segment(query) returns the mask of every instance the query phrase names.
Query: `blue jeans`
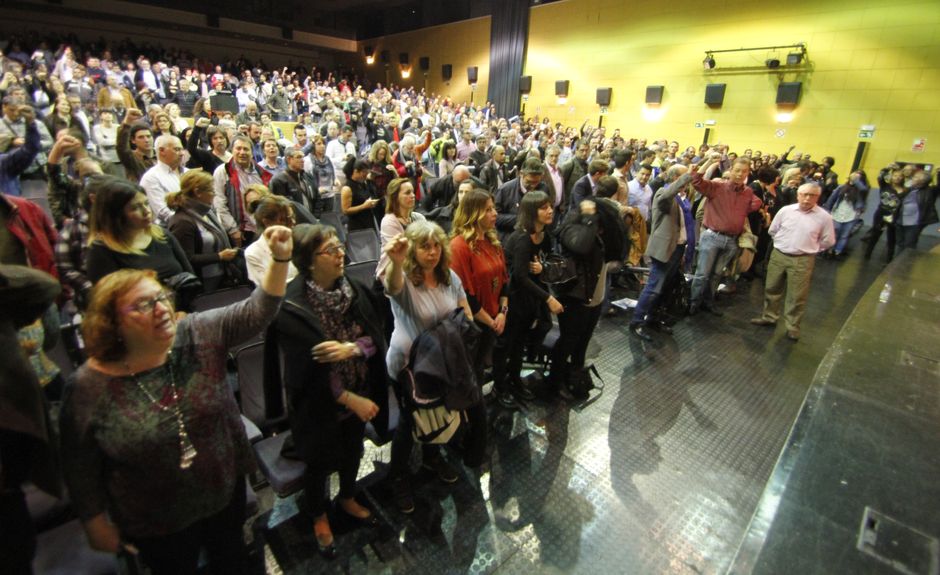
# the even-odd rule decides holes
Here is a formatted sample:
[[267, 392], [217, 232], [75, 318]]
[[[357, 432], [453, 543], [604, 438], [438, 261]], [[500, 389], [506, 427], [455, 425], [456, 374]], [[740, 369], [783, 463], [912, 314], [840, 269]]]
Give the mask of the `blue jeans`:
[[856, 220], [852, 220], [847, 222], [834, 222], [834, 226], [836, 235], [836, 243], [833, 249], [836, 254], [841, 254], [845, 249]]
[[645, 322], [649, 313], [658, 300], [667, 281], [677, 270], [686, 246], [682, 245], [676, 247], [668, 262], [661, 262], [655, 258], [651, 258], [650, 274], [646, 284], [638, 299], [631, 324], [636, 325]]
[[697, 307], [704, 303], [710, 305], [714, 298], [714, 288], [713, 281], [720, 276], [721, 272], [736, 256], [738, 252], [738, 237], [721, 234], [703, 227], [698, 246], [699, 250], [696, 269], [691, 288], [691, 307]]

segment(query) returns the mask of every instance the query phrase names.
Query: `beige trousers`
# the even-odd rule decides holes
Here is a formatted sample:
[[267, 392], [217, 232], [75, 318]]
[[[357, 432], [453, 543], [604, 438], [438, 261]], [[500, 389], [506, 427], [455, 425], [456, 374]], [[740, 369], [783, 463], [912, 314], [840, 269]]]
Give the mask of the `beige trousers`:
[[764, 307], [762, 317], [776, 322], [780, 316], [780, 309], [785, 297], [784, 318], [788, 331], [793, 331], [799, 334], [801, 320], [804, 313], [815, 262], [815, 255], [790, 256], [774, 248], [771, 255], [766, 273]]

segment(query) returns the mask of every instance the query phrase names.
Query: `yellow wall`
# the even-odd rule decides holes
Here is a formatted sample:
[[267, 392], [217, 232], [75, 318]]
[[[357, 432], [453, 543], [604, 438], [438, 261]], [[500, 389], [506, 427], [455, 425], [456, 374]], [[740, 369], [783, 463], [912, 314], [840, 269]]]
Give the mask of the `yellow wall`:
[[[360, 55], [365, 46], [374, 46], [377, 61], [372, 66], [365, 66], [368, 77], [383, 84], [387, 82], [386, 70], [379, 57], [382, 50], [389, 50], [389, 75], [391, 83], [420, 89], [424, 87], [430, 92], [449, 96], [457, 102], [470, 101], [471, 93], [467, 80], [467, 66], [478, 66], [478, 79], [473, 101], [478, 104], [485, 102], [488, 88], [490, 32], [491, 21], [489, 17], [485, 17], [453, 24], [439, 26], [360, 42]], [[409, 54], [412, 71], [410, 80], [403, 80], [399, 72], [399, 55], [402, 51]], [[442, 64], [451, 64], [453, 68], [452, 80], [445, 83], [441, 74]], [[423, 56], [430, 57], [430, 68], [425, 78], [419, 67], [419, 59]]]
[[[613, 86], [613, 99], [604, 125], [618, 127], [631, 136], [677, 139], [683, 146], [702, 142], [703, 132], [693, 126], [705, 120], [716, 120], [710, 140], [728, 143], [740, 152], [746, 147], [780, 152], [793, 144], [817, 157], [832, 155], [837, 159], [836, 172], [844, 173], [852, 160], [862, 124], [877, 126], [865, 164], [869, 170], [897, 160], [937, 163], [940, 155], [940, 2], [907, 0], [887, 4], [881, 0], [792, 0], [781, 5], [745, 1], [707, 2], [679, 0], [664, 3], [645, 0], [629, 4], [608, 0], [572, 0], [532, 8], [525, 74], [533, 75], [533, 92], [526, 112], [540, 111], [555, 120], [574, 125], [590, 117], [596, 123], [600, 111], [594, 100], [596, 87]], [[716, 55], [717, 68], [706, 74], [701, 65], [705, 50], [792, 44], [807, 43], [810, 64], [803, 74], [769, 72], [763, 64], [771, 53], [757, 52]], [[803, 80], [803, 97], [789, 125], [776, 122], [775, 89], [781, 75], [786, 81]], [[645, 86], [655, 84], [666, 86], [661, 120], [644, 117]], [[703, 104], [705, 86], [709, 83], [727, 83], [724, 106], [714, 111]], [[554, 102], [554, 80], [571, 80], [569, 99], [563, 107]], [[927, 138], [926, 153], [911, 153], [914, 138]], [[778, 129], [787, 130], [782, 138], [775, 137]], [[778, 51], [777, 56], [785, 62], [786, 51]]]
[[[877, 128], [863, 166], [870, 170], [896, 160], [940, 163], [940, 3], [929, 0], [901, 0], [887, 4], [881, 0], [792, 0], [782, 5], [740, 0], [671, 0], [667, 2], [602, 0], [568, 0], [532, 7], [525, 74], [533, 76], [533, 90], [525, 111], [572, 125], [597, 121], [596, 87], [613, 87], [613, 98], [604, 126], [620, 127], [628, 137], [677, 139], [683, 146], [701, 143], [704, 133], [694, 123], [715, 120], [709, 142], [727, 142], [740, 153], [745, 147], [780, 152], [793, 144], [817, 157], [834, 155], [837, 172], [844, 174], [854, 155], [860, 126], [873, 123]], [[432, 56], [427, 88], [462, 101], [470, 98], [464, 69], [469, 65], [480, 65], [480, 81], [474, 102], [484, 101], [487, 88], [490, 18], [483, 18], [359, 43], [389, 50], [396, 83], [398, 52], [409, 51], [415, 72], [410, 85], [423, 86], [424, 79], [417, 68], [420, 55]], [[701, 65], [705, 50], [790, 44], [807, 42], [809, 61], [801, 73], [770, 73], [763, 64], [771, 53], [757, 52], [717, 55], [718, 68], [706, 74]], [[776, 122], [775, 88], [779, 81], [803, 80], [803, 97], [790, 124]], [[645, 86], [662, 84], [667, 88], [659, 120], [644, 113]], [[724, 107], [712, 110], [702, 103], [707, 83], [727, 83]], [[570, 97], [564, 106], [555, 103], [554, 81], [570, 80]], [[448, 87], [440, 79], [440, 64], [453, 63], [455, 76]], [[926, 152], [914, 154], [911, 149], [914, 138], [927, 138]], [[384, 82], [384, 69], [376, 62], [369, 75]], [[775, 54], [785, 62], [786, 50]]]

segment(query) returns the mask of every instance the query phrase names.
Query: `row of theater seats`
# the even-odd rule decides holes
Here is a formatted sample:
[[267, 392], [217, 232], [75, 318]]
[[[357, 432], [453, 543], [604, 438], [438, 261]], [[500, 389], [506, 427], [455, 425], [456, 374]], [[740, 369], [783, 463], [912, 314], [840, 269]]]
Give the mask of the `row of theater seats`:
[[[264, 333], [230, 350], [229, 381], [241, 410], [247, 436], [254, 449], [264, 481], [248, 482], [248, 518], [258, 513], [258, 501], [255, 490], [267, 483], [278, 497], [286, 497], [300, 489], [304, 466], [303, 462], [283, 457], [280, 452], [291, 434], [288, 429], [285, 393], [280, 381], [266, 381], [264, 365]], [[38, 536], [37, 554], [34, 564], [35, 573], [68, 575], [79, 573], [92, 575], [118, 573], [119, 568], [113, 555], [97, 552], [89, 548], [80, 522], [71, 510], [68, 498], [57, 499], [29, 485], [26, 489], [27, 501]], [[350, 261], [345, 272], [368, 285], [372, 284], [380, 250], [378, 236], [374, 230], [359, 230], [348, 234], [338, 217], [332, 222], [333, 212], [326, 212], [321, 221], [335, 226], [346, 243]], [[82, 361], [79, 326], [69, 324], [62, 327], [62, 336], [48, 356], [59, 365], [66, 380]], [[238, 287], [201, 295], [192, 302], [195, 312], [221, 307], [248, 298], [251, 287]], [[397, 402], [390, 387], [390, 426], [393, 430], [398, 420]], [[380, 438], [369, 425], [367, 429], [367, 438], [378, 446], [387, 443], [392, 434]]]

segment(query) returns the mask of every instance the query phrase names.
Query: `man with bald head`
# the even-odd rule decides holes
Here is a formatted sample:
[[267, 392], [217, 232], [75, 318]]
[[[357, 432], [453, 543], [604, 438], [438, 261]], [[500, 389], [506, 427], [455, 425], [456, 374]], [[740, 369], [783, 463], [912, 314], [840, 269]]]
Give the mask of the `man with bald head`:
[[764, 326], [774, 326], [780, 316], [780, 308], [783, 303], [788, 338], [794, 342], [800, 338], [800, 325], [808, 295], [816, 254], [827, 250], [835, 244], [834, 224], [831, 215], [817, 205], [822, 189], [816, 182], [802, 184], [797, 191], [797, 203], [781, 208], [771, 223], [769, 233], [775, 243], [767, 269], [763, 312], [761, 316], [751, 319], [752, 324]]
[[460, 183], [471, 178], [471, 172], [469, 167], [465, 165], [457, 165], [449, 176], [441, 177], [432, 184], [427, 195], [422, 200], [422, 208], [428, 212], [436, 208], [443, 206], [448, 205], [453, 197], [456, 193]]

